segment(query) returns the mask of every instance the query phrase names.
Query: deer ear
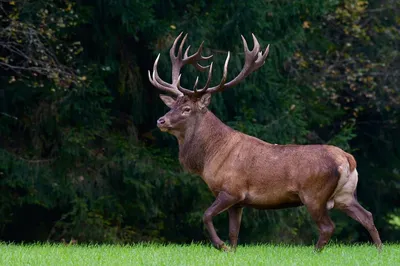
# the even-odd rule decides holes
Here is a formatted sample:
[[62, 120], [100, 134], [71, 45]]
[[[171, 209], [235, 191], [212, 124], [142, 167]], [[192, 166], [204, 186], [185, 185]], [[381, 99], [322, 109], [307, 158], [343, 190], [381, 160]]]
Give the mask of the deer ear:
[[166, 95], [162, 95], [161, 93], [160, 97], [163, 102], [170, 108], [172, 108], [176, 101], [171, 97]]
[[201, 110], [205, 109], [210, 104], [211, 98], [211, 94], [209, 93], [207, 93], [203, 95], [198, 102], [198, 105], [200, 109]]

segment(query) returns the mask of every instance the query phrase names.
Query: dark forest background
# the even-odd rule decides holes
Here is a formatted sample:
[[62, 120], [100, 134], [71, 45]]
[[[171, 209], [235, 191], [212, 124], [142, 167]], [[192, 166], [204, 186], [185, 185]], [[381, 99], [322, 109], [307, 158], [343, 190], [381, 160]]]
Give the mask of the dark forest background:
[[[75, 239], [82, 242], [123, 243], [150, 241], [185, 243], [204, 240], [207, 236], [201, 218], [204, 210], [212, 203], [213, 197], [201, 179], [184, 172], [178, 163], [176, 139], [156, 129], [156, 121], [167, 109], [158, 97], [159, 92], [148, 81], [147, 72], [160, 52], [159, 74], [167, 81], [170, 75], [169, 49], [175, 37], [182, 31], [189, 33], [189, 43], [194, 47], [205, 41], [205, 54], [214, 54], [214, 83], [219, 82], [226, 53], [232, 51], [228, 80], [237, 74], [243, 63], [243, 48], [240, 35], [244, 35], [252, 48], [251, 33], [255, 34], [262, 45], [272, 44], [266, 64], [238, 86], [213, 97], [211, 109], [220, 119], [234, 128], [272, 143], [325, 143], [339, 146], [356, 156], [360, 176], [357, 194], [360, 202], [372, 212], [383, 241], [398, 241], [400, 237], [400, 46], [400, 0], [296, 0], [200, 1], [178, 0], [36, 0], [0, 1], [0, 239], [4, 241], [57, 241]], [[245, 210], [240, 238], [240, 243], [261, 242], [311, 244], [316, 238], [316, 228], [303, 207], [294, 209], [267, 211]], [[335, 238], [346, 243], [369, 241], [369, 235], [362, 226], [334, 210], [331, 215], [336, 224]], [[228, 236], [228, 223], [226, 213], [215, 218], [217, 228], [224, 239]], [[189, 66], [184, 72], [183, 84], [193, 84], [197, 73]]]

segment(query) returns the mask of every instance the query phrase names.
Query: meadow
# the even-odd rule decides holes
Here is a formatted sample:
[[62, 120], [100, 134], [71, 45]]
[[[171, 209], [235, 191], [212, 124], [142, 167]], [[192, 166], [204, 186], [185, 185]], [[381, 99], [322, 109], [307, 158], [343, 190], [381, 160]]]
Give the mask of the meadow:
[[115, 245], [75, 245], [67, 246], [59, 244], [30, 244], [20, 245], [2, 243], [0, 247], [0, 265], [55, 265], [59, 266], [68, 265], [188, 265], [308, 265], [400, 265], [400, 244], [386, 244], [380, 254], [373, 245], [344, 245], [330, 244], [320, 253], [314, 252], [311, 246], [257, 245], [240, 246], [235, 253], [227, 253], [218, 251], [209, 245], [194, 244], [188, 245], [180, 245], [170, 244], [166, 245], [154, 244], [138, 244], [121, 246]]

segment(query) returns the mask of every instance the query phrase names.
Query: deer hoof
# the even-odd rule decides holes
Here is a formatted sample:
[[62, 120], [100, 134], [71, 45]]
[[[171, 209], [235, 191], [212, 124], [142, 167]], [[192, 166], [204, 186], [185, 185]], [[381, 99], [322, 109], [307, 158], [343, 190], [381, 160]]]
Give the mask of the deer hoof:
[[313, 251], [313, 253], [317, 253], [317, 254], [322, 252], [324, 248], [322, 247], [315, 247]]
[[219, 245], [219, 250], [220, 250], [224, 252], [231, 252], [232, 250], [231, 248], [223, 243]]

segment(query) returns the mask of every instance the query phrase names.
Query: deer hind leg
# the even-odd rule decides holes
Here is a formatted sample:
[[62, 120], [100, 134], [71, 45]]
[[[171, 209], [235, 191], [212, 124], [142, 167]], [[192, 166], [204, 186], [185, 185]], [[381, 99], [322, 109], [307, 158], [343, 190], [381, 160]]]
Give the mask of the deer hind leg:
[[371, 213], [363, 208], [358, 202], [355, 198], [350, 202], [342, 205], [343, 204], [337, 204], [337, 208], [342, 211], [346, 213], [349, 216], [358, 222], [363, 225], [363, 227], [367, 229], [377, 248], [380, 250], [382, 246], [382, 243], [378, 232], [374, 224], [373, 217]]
[[228, 251], [229, 249], [224, 243], [218, 236], [214, 227], [212, 220], [213, 217], [226, 210], [237, 203], [241, 200], [223, 191], [218, 194], [216, 199], [212, 205], [207, 209], [203, 216], [203, 221], [209, 233], [212, 242], [214, 247], [221, 250]]
[[319, 237], [317, 242], [315, 246], [315, 251], [321, 251], [324, 247], [329, 241], [335, 230], [335, 226], [328, 214], [328, 207], [333, 204], [330, 201], [330, 197], [334, 192], [337, 185], [335, 182], [328, 182], [322, 187], [309, 186], [309, 189], [300, 193], [299, 196], [302, 202], [307, 209], [318, 228], [319, 232]]
[[355, 190], [357, 185], [358, 177], [357, 171], [355, 170], [349, 175], [349, 180], [343, 187], [334, 197], [334, 207], [344, 212], [349, 216], [361, 224], [367, 229], [376, 246], [380, 251], [382, 243], [378, 232], [374, 224], [373, 217], [371, 213], [363, 208], [359, 203], [355, 197]]

